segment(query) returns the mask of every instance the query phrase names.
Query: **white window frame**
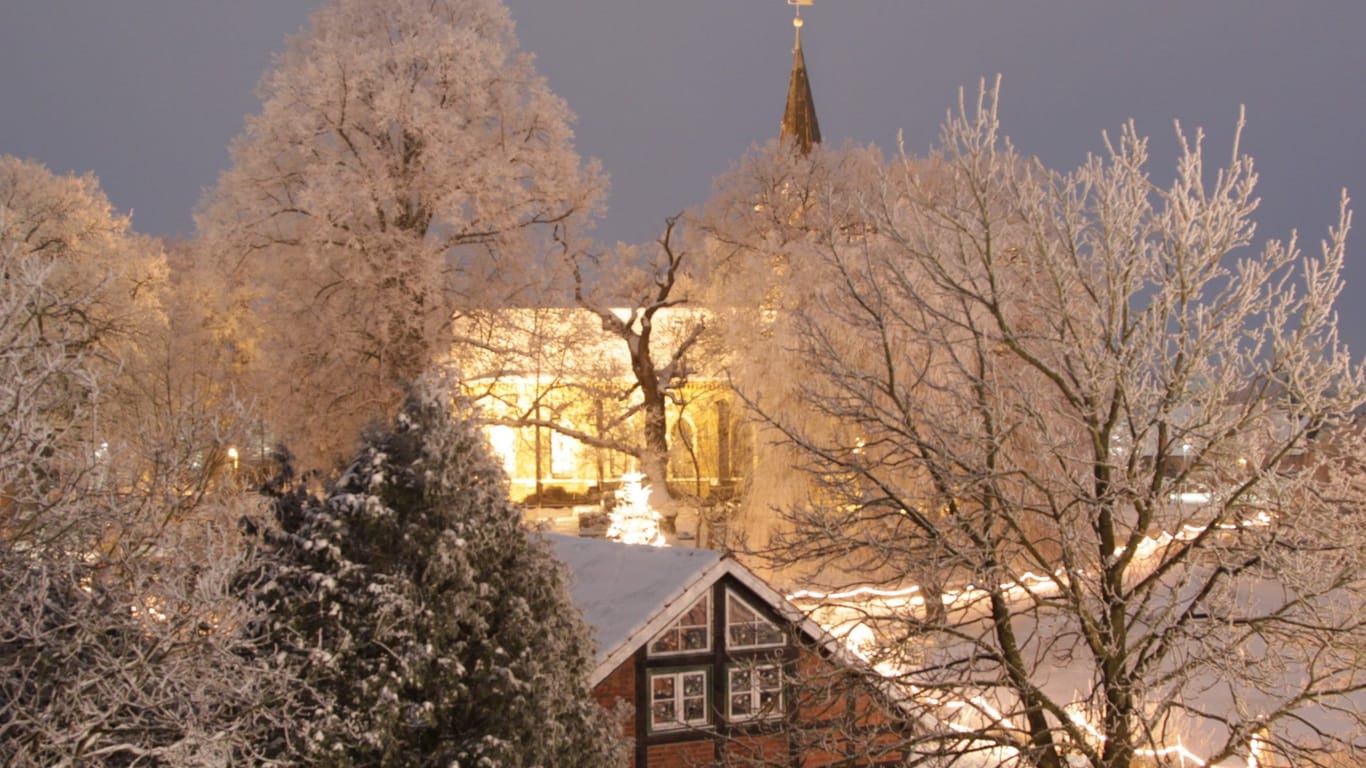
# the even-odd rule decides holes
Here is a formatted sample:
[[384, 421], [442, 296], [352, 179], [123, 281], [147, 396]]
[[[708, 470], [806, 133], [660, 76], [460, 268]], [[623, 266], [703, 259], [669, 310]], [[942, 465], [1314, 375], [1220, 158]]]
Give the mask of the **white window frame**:
[[[777, 661], [764, 663], [746, 662], [729, 665], [727, 669], [726, 702], [726, 711], [727, 719], [734, 722], [775, 719], [781, 717], [784, 712], [785, 687], [784, 682], [783, 665]], [[736, 697], [746, 697], [748, 705], [749, 712], [737, 714], [734, 710]], [[763, 686], [763, 672], [775, 671], [777, 676], [777, 685], [768, 687]], [[749, 686], [744, 690], [737, 689], [736, 676], [746, 672], [749, 676]], [[766, 708], [763, 703], [764, 693], [776, 693], [776, 699]]]
[[[650, 732], [666, 732], [692, 728], [706, 727], [710, 725], [711, 674], [708, 667], [691, 667], [685, 668], [649, 671], [647, 689]], [[688, 701], [701, 699], [701, 716], [690, 719], [682, 716], [672, 720], [660, 721], [656, 719], [656, 704], [671, 703], [675, 716], [684, 715]], [[656, 680], [672, 679], [672, 698], [660, 699], [655, 696]], [[687, 695], [686, 688], [689, 678], [702, 680], [700, 694]]]
[[[756, 608], [748, 601], [732, 590], [726, 589], [726, 613], [725, 640], [727, 648], [738, 649], [750, 649], [773, 648], [785, 646], [787, 641], [787, 634], [779, 623], [769, 620], [764, 612]], [[777, 631], [779, 639], [771, 642], [746, 644], [735, 641], [732, 634], [732, 627], [746, 625], [754, 626], [756, 638], [760, 626], [773, 628]], [[738, 602], [755, 616], [755, 622], [733, 620], [731, 608], [731, 600]]]
[[[648, 656], [654, 657], [709, 653], [712, 649], [712, 630], [713, 612], [711, 590], [707, 590], [702, 596], [690, 603], [687, 609], [671, 624], [652, 638], [647, 647]], [[695, 630], [700, 628], [704, 631], [705, 643], [702, 647], [684, 648], [684, 630]], [[685, 626], [681, 623], [699, 602], [705, 602], [705, 625], [689, 624]], [[676, 634], [677, 647], [672, 650], [657, 650], [656, 645], [670, 633]]]

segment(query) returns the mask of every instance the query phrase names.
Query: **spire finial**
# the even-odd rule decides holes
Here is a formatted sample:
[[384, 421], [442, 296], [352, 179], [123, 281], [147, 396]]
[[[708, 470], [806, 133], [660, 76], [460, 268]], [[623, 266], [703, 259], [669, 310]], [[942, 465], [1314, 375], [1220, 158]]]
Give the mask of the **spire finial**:
[[794, 7], [794, 14], [793, 24], [795, 31], [796, 41], [795, 46], [800, 46], [800, 32], [804, 22], [800, 15], [801, 8], [804, 6], [809, 6], [813, 4], [813, 0], [787, 0], [787, 4]]

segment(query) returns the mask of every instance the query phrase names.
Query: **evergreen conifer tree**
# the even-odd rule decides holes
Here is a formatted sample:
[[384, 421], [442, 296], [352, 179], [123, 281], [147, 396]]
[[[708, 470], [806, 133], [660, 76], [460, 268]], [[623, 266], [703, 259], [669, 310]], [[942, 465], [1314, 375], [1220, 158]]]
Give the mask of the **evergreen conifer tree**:
[[586, 680], [592, 661], [591, 638], [569, 599], [564, 575], [545, 542], [521, 527], [519, 510], [507, 497], [505, 476], [448, 377], [431, 376], [414, 386], [393, 426], [367, 435], [354, 463], [320, 498], [301, 486], [275, 489], [275, 526], [266, 527], [259, 559], [245, 583], [272, 618], [260, 629], [269, 636], [276, 657], [308, 690], [315, 708], [295, 739], [279, 740], [279, 747], [310, 763], [327, 765], [600, 766], [616, 764], [618, 749], [603, 712], [593, 700]]

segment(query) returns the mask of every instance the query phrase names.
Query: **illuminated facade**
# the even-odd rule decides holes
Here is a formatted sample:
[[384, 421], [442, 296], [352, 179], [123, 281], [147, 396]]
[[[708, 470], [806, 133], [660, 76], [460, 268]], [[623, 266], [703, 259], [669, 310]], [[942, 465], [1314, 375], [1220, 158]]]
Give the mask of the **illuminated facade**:
[[[510, 479], [513, 498], [551, 504], [596, 500], [605, 491], [613, 489], [625, 473], [641, 471], [637, 456], [643, 417], [626, 341], [605, 331], [599, 318], [587, 310], [561, 307], [502, 310], [482, 322], [470, 321], [458, 334], [477, 341], [459, 362], [473, 396], [479, 400], [489, 421], [488, 436]], [[733, 497], [753, 462], [753, 428], [741, 419], [734, 395], [715, 372], [722, 370], [723, 360], [693, 361], [692, 370], [711, 371], [713, 375], [692, 373], [673, 391], [667, 414], [669, 487], [673, 493], [715, 500]], [[793, 59], [779, 137], [804, 155], [822, 140], [802, 49], [800, 9], [812, 0], [787, 0], [796, 7]], [[657, 315], [652, 348], [671, 351], [689, 323], [703, 318], [703, 310], [673, 307]]]
[[[503, 460], [514, 499], [551, 503], [596, 502], [602, 492], [615, 489], [624, 474], [643, 469], [633, 453], [641, 443], [643, 417], [625, 340], [603, 332], [599, 318], [586, 310], [563, 308], [501, 310], [491, 322], [460, 329], [467, 337], [477, 335], [476, 351], [458, 360], [469, 392], [481, 405], [491, 446]], [[671, 404], [666, 412], [669, 444], [668, 483], [674, 493], [710, 499], [729, 498], [743, 479], [752, 458], [749, 427], [738, 418], [733, 393], [716, 378], [692, 373], [671, 395]], [[697, 321], [701, 311], [674, 308], [657, 316], [653, 342], [661, 350], [669, 349], [686, 323]], [[534, 350], [529, 354], [509, 354], [506, 350]], [[689, 365], [693, 370], [707, 367], [700, 361]]]

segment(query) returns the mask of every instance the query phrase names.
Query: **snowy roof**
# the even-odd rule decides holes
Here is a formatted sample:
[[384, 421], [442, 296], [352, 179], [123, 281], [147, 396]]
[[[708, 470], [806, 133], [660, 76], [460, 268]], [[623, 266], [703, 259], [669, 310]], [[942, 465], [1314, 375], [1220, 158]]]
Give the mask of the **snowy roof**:
[[737, 561], [712, 550], [625, 544], [612, 541], [557, 534], [545, 534], [556, 555], [571, 571], [570, 595], [594, 633], [597, 649], [595, 669], [589, 680], [595, 686], [641, 646], [676, 619], [717, 580], [726, 575], [734, 577], [782, 615], [831, 652], [845, 659], [844, 647], [775, 590]]
[[627, 644], [632, 652], [637, 644], [627, 642], [651, 625], [660, 614], [672, 614], [671, 606], [681, 611], [686, 605], [673, 606], [696, 584], [708, 584], [715, 579], [707, 578], [722, 560], [721, 553], [710, 550], [623, 544], [618, 542], [565, 535], [547, 534], [556, 555], [571, 571], [570, 594], [595, 634], [599, 664]]

